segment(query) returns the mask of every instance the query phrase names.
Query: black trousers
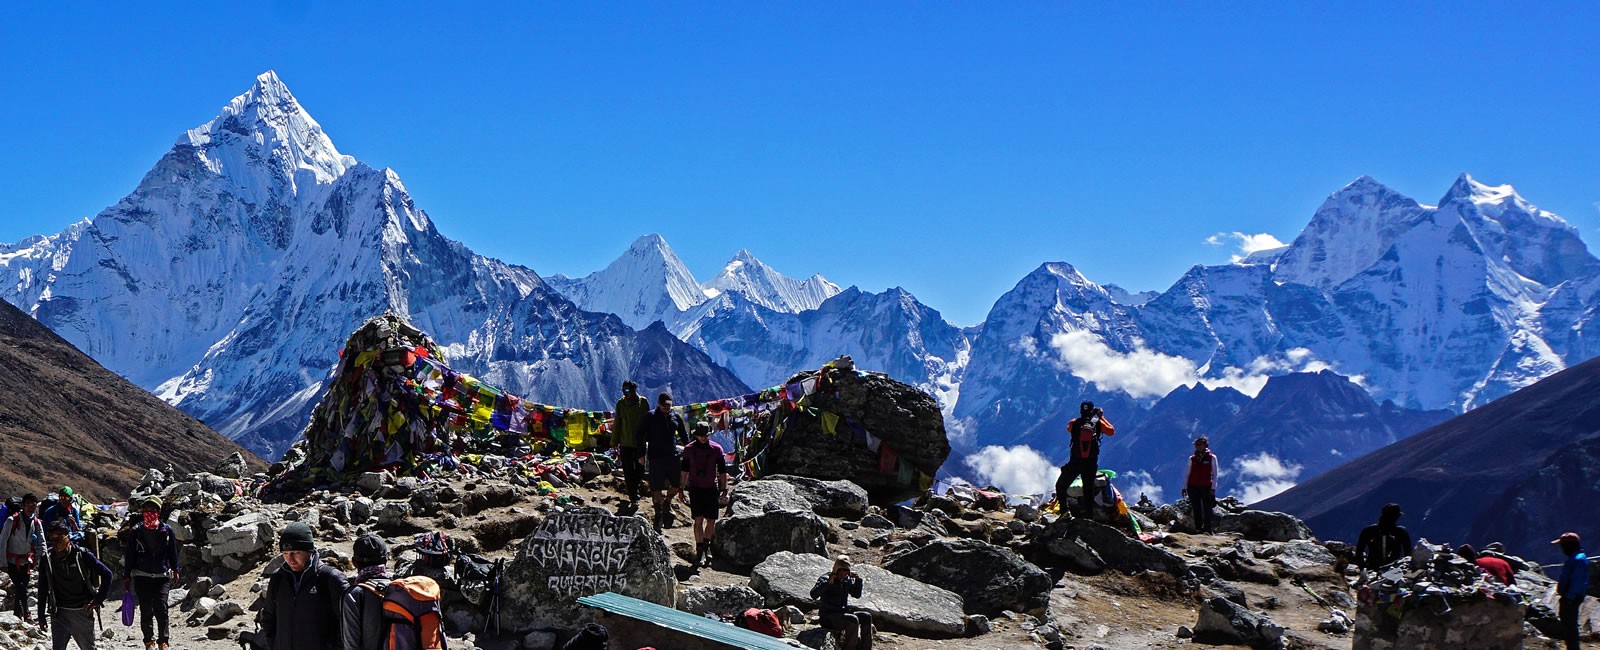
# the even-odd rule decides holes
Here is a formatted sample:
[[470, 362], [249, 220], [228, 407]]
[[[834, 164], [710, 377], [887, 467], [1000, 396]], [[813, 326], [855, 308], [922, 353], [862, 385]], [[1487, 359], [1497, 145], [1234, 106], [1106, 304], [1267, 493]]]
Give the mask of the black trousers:
[[7, 564], [6, 571], [12, 582], [11, 594], [13, 599], [13, 605], [12, 612], [21, 618], [32, 620], [27, 608], [28, 600], [28, 592], [31, 575], [31, 568], [21, 565]]
[[1068, 488], [1074, 478], [1080, 478], [1083, 486], [1083, 496], [1080, 498], [1076, 514], [1086, 517], [1092, 513], [1097, 490], [1096, 479], [1098, 472], [1098, 457], [1074, 458], [1061, 468], [1061, 473], [1056, 485], [1056, 493], [1058, 501], [1064, 512]]
[[143, 639], [146, 644], [153, 642], [164, 644], [170, 643], [168, 602], [169, 580], [163, 577], [134, 576], [133, 581], [133, 590], [137, 599], [140, 616], [140, 622]]
[[1191, 513], [1191, 521], [1197, 532], [1212, 532], [1212, 515], [1215, 504], [1215, 488], [1188, 486], [1187, 491]]
[[619, 462], [622, 467], [626, 492], [630, 501], [637, 501], [639, 497], [643, 474], [639, 464], [639, 455], [637, 449], [624, 446], [619, 449]]
[[1565, 650], [1580, 650], [1579, 631], [1579, 611], [1582, 603], [1582, 599], [1571, 600], [1562, 598], [1559, 605], [1559, 618], [1565, 639]]
[[825, 614], [820, 617], [820, 623], [826, 628], [843, 631], [845, 639], [856, 638], [860, 640], [857, 647], [861, 650], [870, 650], [873, 638], [873, 619], [870, 613], [860, 610]]

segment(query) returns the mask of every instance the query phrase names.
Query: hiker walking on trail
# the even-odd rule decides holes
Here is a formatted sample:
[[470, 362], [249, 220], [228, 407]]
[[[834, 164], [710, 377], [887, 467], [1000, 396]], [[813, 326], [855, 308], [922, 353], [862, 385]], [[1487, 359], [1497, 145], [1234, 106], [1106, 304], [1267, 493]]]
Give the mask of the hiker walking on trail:
[[623, 397], [616, 402], [613, 429], [618, 446], [618, 461], [622, 468], [625, 480], [625, 487], [631, 510], [637, 511], [643, 473], [643, 440], [640, 434], [643, 423], [650, 413], [649, 400], [637, 393], [637, 384], [630, 379], [622, 383]]
[[1056, 486], [1057, 502], [1064, 504], [1067, 491], [1075, 477], [1081, 478], [1083, 488], [1076, 516], [1091, 517], [1094, 507], [1101, 435], [1115, 435], [1115, 428], [1104, 416], [1102, 409], [1096, 407], [1091, 400], [1080, 403], [1080, 416], [1069, 422], [1067, 429], [1071, 440], [1070, 460], [1062, 467]]
[[45, 559], [46, 551], [45, 535], [41, 520], [36, 515], [38, 497], [30, 492], [24, 495], [15, 509], [9, 512], [0, 530], [0, 543], [4, 548], [7, 573], [11, 580], [13, 604], [12, 612], [26, 622], [33, 620], [27, 606], [30, 579], [35, 565]]
[[75, 541], [82, 539], [83, 523], [80, 509], [75, 501], [74, 490], [69, 486], [62, 486], [58, 491], [53, 501], [42, 509], [40, 513], [40, 519], [47, 528], [57, 520], [65, 521], [69, 527], [69, 537]]
[[1215, 489], [1218, 471], [1216, 455], [1209, 450], [1209, 442], [1207, 436], [1200, 436], [1194, 440], [1194, 452], [1189, 459], [1182, 494], [1188, 497], [1191, 513], [1191, 522], [1196, 532], [1213, 533], [1212, 515], [1215, 504]]
[[338, 569], [322, 563], [317, 553], [312, 529], [302, 521], [288, 524], [280, 534], [279, 545], [284, 564], [271, 574], [266, 591], [264, 605], [259, 616], [260, 634], [267, 650], [335, 650], [343, 647], [341, 607], [348, 585], [345, 577]]
[[654, 509], [654, 523], [656, 530], [673, 526], [670, 500], [681, 490], [681, 459], [677, 445], [686, 442], [687, 432], [681, 416], [670, 411], [673, 401], [669, 393], [663, 392], [658, 395], [657, 406], [645, 419], [641, 430]]
[[39, 620], [42, 629], [50, 630], [51, 618], [56, 622], [52, 631], [52, 650], [66, 650], [70, 641], [76, 641], [80, 650], [95, 650], [95, 627], [98, 614], [108, 596], [113, 574], [94, 554], [70, 541], [70, 526], [61, 520], [51, 525], [48, 535], [50, 550], [47, 559], [40, 567], [39, 594]]
[[681, 481], [685, 487], [693, 521], [697, 565], [704, 559], [715, 533], [717, 519], [723, 500], [727, 495], [729, 470], [724, 450], [719, 444], [710, 440], [710, 426], [704, 423], [696, 424], [692, 442], [684, 448], [682, 455], [682, 472]]
[[162, 501], [153, 496], [144, 500], [140, 507], [140, 517], [131, 527], [123, 531], [124, 559], [123, 577], [125, 588], [131, 589], [137, 599], [145, 650], [150, 650], [159, 644], [160, 650], [168, 650], [170, 642], [168, 594], [171, 585], [178, 583], [178, 546], [173, 529], [161, 519]]
[[1563, 564], [1557, 588], [1560, 599], [1558, 612], [1567, 650], [1576, 650], [1580, 649], [1579, 634], [1579, 610], [1588, 593], [1589, 561], [1581, 546], [1579, 534], [1568, 531], [1553, 541], [1568, 558]]
[[1355, 549], [1357, 565], [1365, 570], [1378, 571], [1397, 560], [1410, 554], [1412, 550], [1412, 539], [1407, 529], [1396, 524], [1402, 515], [1401, 507], [1396, 503], [1389, 503], [1383, 507], [1378, 523], [1369, 526], [1361, 531]]
[[850, 557], [841, 554], [836, 560], [830, 573], [819, 578], [810, 592], [811, 597], [818, 601], [821, 625], [825, 627], [842, 633], [841, 646], [844, 650], [871, 650], [874, 630], [872, 614], [848, 606], [849, 597], [862, 598], [863, 580], [853, 572]]

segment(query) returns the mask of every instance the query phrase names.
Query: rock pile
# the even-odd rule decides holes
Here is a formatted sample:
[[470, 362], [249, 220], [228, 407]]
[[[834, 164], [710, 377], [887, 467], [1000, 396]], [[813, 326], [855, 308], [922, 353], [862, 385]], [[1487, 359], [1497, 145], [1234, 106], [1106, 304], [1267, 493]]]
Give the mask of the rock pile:
[[1390, 648], [1412, 648], [1420, 650], [1441, 650], [1457, 648], [1480, 648], [1484, 650], [1507, 650], [1523, 647], [1526, 592], [1519, 586], [1501, 584], [1474, 565], [1443, 546], [1430, 545], [1425, 539], [1417, 545], [1411, 557], [1396, 562], [1359, 590], [1359, 606], [1355, 620], [1353, 650], [1386, 650]]

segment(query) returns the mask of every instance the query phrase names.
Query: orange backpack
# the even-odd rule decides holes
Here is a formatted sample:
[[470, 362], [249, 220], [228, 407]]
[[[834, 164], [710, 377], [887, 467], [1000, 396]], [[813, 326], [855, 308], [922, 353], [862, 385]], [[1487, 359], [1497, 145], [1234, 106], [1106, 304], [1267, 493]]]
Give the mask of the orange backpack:
[[394, 580], [381, 589], [365, 584], [361, 586], [383, 599], [383, 616], [385, 633], [384, 650], [447, 650], [446, 640], [442, 630], [442, 610], [440, 604], [440, 588], [436, 581], [426, 576], [414, 576]]

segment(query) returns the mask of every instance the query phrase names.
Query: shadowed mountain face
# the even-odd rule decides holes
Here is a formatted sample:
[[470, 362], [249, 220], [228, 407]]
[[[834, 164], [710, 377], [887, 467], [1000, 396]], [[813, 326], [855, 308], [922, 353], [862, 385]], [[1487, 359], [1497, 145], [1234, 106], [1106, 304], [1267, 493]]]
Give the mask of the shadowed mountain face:
[[[11, 380], [0, 401], [0, 493], [6, 497], [32, 491], [40, 495], [68, 484], [97, 503], [122, 499], [135, 486], [147, 468], [171, 464], [182, 472], [210, 470], [222, 459], [243, 449], [142, 389], [106, 369], [12, 305], [0, 302], [0, 366]], [[262, 464], [246, 455], [258, 468]]]
[[1407, 514], [1401, 523], [1431, 540], [1480, 545], [1503, 540], [1514, 552], [1552, 562], [1558, 557], [1547, 542], [1570, 529], [1594, 540], [1600, 534], [1600, 405], [1593, 397], [1600, 391], [1600, 360], [1591, 360], [1390, 446], [1354, 460], [1260, 504], [1263, 509], [1288, 511], [1301, 517], [1325, 538], [1353, 540], [1360, 528], [1374, 521], [1384, 502], [1399, 502]]

